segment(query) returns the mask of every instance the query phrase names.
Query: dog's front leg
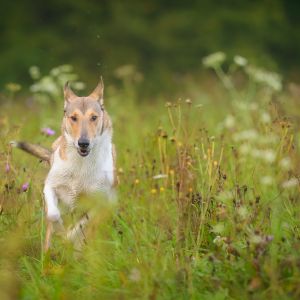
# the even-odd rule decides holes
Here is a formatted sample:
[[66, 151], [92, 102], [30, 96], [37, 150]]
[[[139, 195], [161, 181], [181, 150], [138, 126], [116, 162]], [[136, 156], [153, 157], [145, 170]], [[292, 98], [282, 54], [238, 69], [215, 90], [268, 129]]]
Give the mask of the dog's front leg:
[[44, 194], [47, 210], [47, 220], [51, 221], [52, 222], [60, 221], [61, 220], [59, 208], [58, 210], [58, 200], [55, 191], [51, 186], [50, 184], [46, 183], [44, 187]]
[[45, 251], [48, 251], [49, 247], [50, 247], [51, 237], [54, 230], [54, 225], [58, 225], [61, 227], [63, 227], [59, 209], [58, 208], [58, 200], [56, 194], [54, 190], [51, 186], [50, 184], [46, 183], [44, 189], [44, 196], [46, 204], [46, 212], [47, 224], [46, 229], [45, 246]]

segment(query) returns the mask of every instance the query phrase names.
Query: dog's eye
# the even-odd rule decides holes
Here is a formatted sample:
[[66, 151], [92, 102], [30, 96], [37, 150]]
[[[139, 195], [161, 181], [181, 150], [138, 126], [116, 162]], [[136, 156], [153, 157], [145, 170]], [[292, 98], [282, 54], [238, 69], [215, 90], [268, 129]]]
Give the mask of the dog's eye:
[[91, 119], [92, 121], [96, 121], [97, 120], [97, 116], [92, 116]]
[[70, 117], [72, 121], [76, 122], [77, 121], [77, 117], [76, 116], [72, 116]]

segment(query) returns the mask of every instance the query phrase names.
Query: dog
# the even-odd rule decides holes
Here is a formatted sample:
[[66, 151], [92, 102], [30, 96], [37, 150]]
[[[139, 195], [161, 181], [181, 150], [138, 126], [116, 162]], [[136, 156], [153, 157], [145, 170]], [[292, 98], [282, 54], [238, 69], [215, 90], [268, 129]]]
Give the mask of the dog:
[[[72, 211], [76, 204], [76, 200], [80, 194], [88, 194], [98, 192], [103, 192], [110, 201], [115, 199], [115, 188], [118, 182], [116, 172], [116, 154], [115, 147], [112, 141], [113, 132], [111, 120], [107, 112], [104, 108], [104, 102], [103, 98], [104, 86], [102, 78], [92, 93], [86, 97], [79, 97], [72, 90], [68, 82], [64, 85], [64, 114], [61, 129], [61, 135], [52, 145], [52, 149], [49, 150], [41, 146], [25, 142], [11, 142], [12, 146], [19, 148], [49, 163], [50, 165], [50, 170], [46, 178], [43, 191], [44, 195], [46, 217], [47, 221], [45, 242], [44, 247], [46, 251], [50, 248], [51, 237], [54, 230], [59, 227], [63, 227], [63, 223], [59, 204], [62, 202]], [[66, 234], [66, 238], [74, 242], [77, 239], [84, 239], [82, 229], [93, 214], [93, 212], [89, 212], [70, 230]]]

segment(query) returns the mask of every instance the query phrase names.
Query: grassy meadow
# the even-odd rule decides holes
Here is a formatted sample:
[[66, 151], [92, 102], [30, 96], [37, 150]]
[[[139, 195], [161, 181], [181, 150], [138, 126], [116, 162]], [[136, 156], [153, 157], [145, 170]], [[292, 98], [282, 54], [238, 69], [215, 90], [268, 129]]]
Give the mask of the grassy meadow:
[[[99, 197], [82, 197], [74, 214], [66, 213], [64, 218], [66, 226], [72, 226], [73, 221], [88, 206], [99, 206], [98, 214], [87, 230], [87, 243], [79, 253], [60, 236], [55, 236], [51, 251], [45, 254], [42, 246], [45, 232], [42, 189], [48, 166], [23, 152], [9, 147], [9, 141], [21, 139], [49, 146], [59, 134], [63, 110], [63, 101], [60, 88], [66, 77], [65, 70], [57, 68], [48, 76], [41, 77], [37, 69], [30, 70], [35, 83], [31, 88], [31, 97], [22, 97], [17, 84], [8, 84], [2, 95], [0, 116], [1, 152], [0, 278], [0, 299], [238, 299], [300, 299], [300, 254], [299, 143], [300, 90], [298, 86], [284, 81], [279, 75], [252, 66], [242, 57], [235, 57], [234, 61], [225, 61], [224, 53], [217, 53], [202, 60], [207, 69], [207, 76], [199, 80], [184, 78], [177, 83], [182, 85], [184, 92], [176, 98], [161, 96], [145, 101], [135, 92], [135, 82], [139, 77], [133, 68], [121, 68], [118, 73], [123, 83], [120, 89], [106, 82], [105, 105], [112, 118], [117, 155], [119, 183], [117, 204], [111, 205]], [[49, 127], [56, 132], [53, 137], [52, 132], [40, 130]]]

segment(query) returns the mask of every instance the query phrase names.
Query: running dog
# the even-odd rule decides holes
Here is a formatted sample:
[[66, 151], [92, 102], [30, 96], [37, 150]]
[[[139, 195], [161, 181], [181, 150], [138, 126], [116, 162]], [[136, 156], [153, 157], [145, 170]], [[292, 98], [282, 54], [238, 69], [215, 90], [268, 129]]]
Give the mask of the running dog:
[[[114, 145], [112, 141], [113, 132], [111, 119], [104, 108], [103, 94], [104, 88], [102, 79], [94, 90], [88, 97], [79, 97], [72, 91], [67, 81], [64, 88], [64, 115], [61, 128], [61, 135], [52, 145], [52, 149], [49, 150], [41, 146], [32, 144], [25, 142], [12, 142], [12, 146], [19, 148], [45, 161], [49, 162], [50, 166], [50, 170], [45, 181], [44, 190], [45, 208], [47, 220], [47, 225], [45, 241], [45, 250], [49, 250], [52, 233], [57, 225], [63, 226], [59, 205], [62, 201], [71, 211], [75, 206], [76, 200], [81, 193], [87, 194], [101, 191], [110, 199], [115, 199], [115, 187], [117, 183], [116, 168], [116, 154]], [[67, 238], [72, 241], [78, 238], [78, 233], [88, 221], [92, 213], [84, 216], [72, 229], [67, 232]]]

